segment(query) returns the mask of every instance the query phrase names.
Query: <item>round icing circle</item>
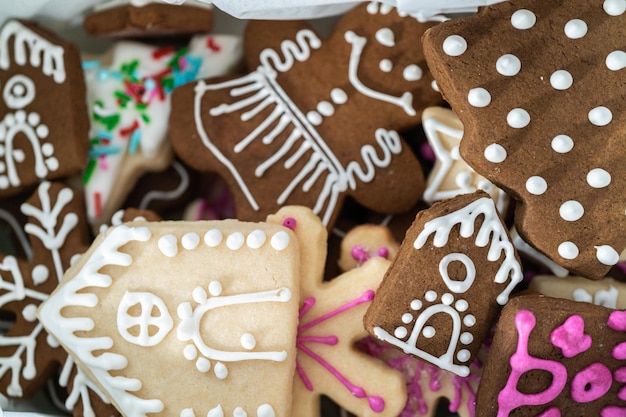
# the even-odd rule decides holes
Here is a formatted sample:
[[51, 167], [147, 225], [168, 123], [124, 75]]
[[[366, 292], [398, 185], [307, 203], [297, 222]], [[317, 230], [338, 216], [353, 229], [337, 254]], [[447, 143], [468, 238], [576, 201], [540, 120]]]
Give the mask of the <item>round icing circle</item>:
[[321, 101], [317, 106], [317, 111], [323, 116], [327, 116], [325, 117], [332, 116], [334, 113], [334, 108], [332, 104], [330, 102], [326, 101]]
[[603, 4], [603, 8], [606, 13], [611, 16], [618, 16], [622, 14], [626, 11], [626, 0], [605, 0]]
[[495, 163], [499, 163], [503, 162], [506, 158], [507, 154], [505, 149], [500, 145], [495, 143], [487, 146], [484, 152], [485, 158], [490, 162]]
[[285, 249], [289, 244], [290, 240], [289, 234], [284, 231], [280, 231], [278, 232], [272, 236], [270, 243], [272, 247], [276, 250], [280, 251]]
[[579, 253], [579, 249], [573, 242], [567, 241], [562, 243], [558, 247], [558, 252], [561, 257], [565, 259], [572, 260], [576, 258]]
[[229, 249], [233, 250], [237, 250], [241, 248], [245, 242], [245, 238], [242, 232], [234, 232], [227, 237], [226, 241], [226, 245]]
[[331, 90], [330, 96], [333, 103], [338, 104], [344, 104], [346, 103], [348, 98], [346, 93], [345, 92], [345, 91], [340, 88], [333, 88], [335, 89]]
[[312, 124], [317, 126], [321, 124], [322, 122], [322, 117], [318, 112], [314, 111], [309, 111], [306, 116], [307, 120]]
[[384, 72], [389, 72], [393, 69], [393, 65], [391, 61], [388, 59], [382, 59], [379, 64], [379, 69]]
[[435, 336], [436, 332], [436, 330], [431, 326], [425, 326], [422, 331], [422, 334], [427, 338], [431, 338]]
[[564, 135], [558, 135], [554, 137], [551, 143], [551, 146], [554, 151], [558, 153], [567, 153], [573, 149], [574, 143], [571, 137]]
[[260, 230], [254, 230], [247, 236], [246, 241], [247, 245], [251, 248], [254, 249], [258, 249], [265, 243], [266, 239], [266, 235], [264, 231]]
[[547, 189], [547, 183], [545, 179], [540, 176], [532, 176], [527, 180], [526, 184], [526, 188], [528, 192], [534, 195], [541, 195], [545, 193]]
[[378, 42], [383, 45], [388, 47], [392, 47], [395, 46], [395, 39], [394, 34], [392, 30], [388, 28], [381, 28], [376, 32], [375, 37]]
[[408, 324], [412, 322], [413, 320], [413, 315], [410, 313], [404, 313], [401, 318], [401, 319], [404, 324]]
[[524, 128], [529, 124], [531, 119], [529, 114], [525, 109], [517, 108], [510, 111], [507, 115], [507, 123], [510, 127], [518, 129]]
[[207, 231], [204, 237], [204, 241], [206, 245], [210, 247], [214, 247], [218, 246], [221, 242], [223, 238], [223, 235], [221, 231], [217, 229], [212, 229], [208, 231]]
[[565, 28], [564, 26], [564, 31], [567, 37], [571, 39], [580, 39], [586, 35], [588, 29], [587, 25], [583, 20], [579, 19], [572, 19], [566, 23]]
[[561, 205], [559, 209], [559, 213], [562, 219], [568, 221], [576, 221], [580, 219], [584, 214], [584, 208], [581, 203], [575, 200], [569, 200]]
[[410, 308], [414, 311], [420, 310], [422, 307], [422, 303], [420, 300], [414, 299], [416, 300], [412, 300], [410, 304]]
[[444, 40], [443, 45], [443, 50], [447, 55], [455, 57], [461, 55], [466, 52], [467, 48], [467, 41], [462, 37], [458, 35], [450, 35]]
[[605, 62], [608, 69], [613, 71], [617, 71], [626, 68], [626, 52], [619, 50], [612, 52], [608, 54]]
[[463, 319], [463, 323], [468, 327], [473, 327], [476, 323], [476, 317], [471, 314], [467, 314]]
[[157, 245], [160, 250], [165, 256], [170, 257], [174, 257], [178, 254], [177, 240], [176, 236], [172, 235], [173, 234], [169, 234], [163, 236], [159, 238]]
[[565, 90], [571, 87], [573, 83], [573, 78], [571, 74], [567, 71], [563, 70], [557, 70], [551, 75], [550, 80], [551, 85], [554, 89], [559, 90]]
[[472, 106], [481, 108], [488, 106], [491, 102], [491, 96], [489, 92], [484, 88], [478, 87], [479, 88], [474, 88], [469, 91], [468, 96], [468, 101]]
[[399, 339], [402, 339], [407, 336], [408, 332], [406, 328], [402, 327], [397, 327], [394, 331], [394, 336]]
[[595, 246], [596, 252], [596, 256], [599, 262], [603, 264], [608, 266], [612, 266], [616, 264], [619, 260], [619, 253], [609, 245], [604, 245], [600, 246]]
[[520, 9], [513, 13], [511, 17], [511, 23], [514, 28], [521, 30], [525, 30], [529, 29], [535, 25], [536, 21], [536, 15], [532, 11], [525, 9]]
[[591, 187], [596, 188], [603, 188], [607, 186], [611, 183], [611, 175], [605, 170], [600, 168], [596, 168], [591, 170], [587, 175], [587, 182]]
[[200, 238], [197, 234], [193, 232], [189, 232], [184, 235], [181, 239], [181, 244], [185, 250], [192, 250], [196, 248], [199, 244], [200, 240]]
[[521, 68], [521, 61], [515, 55], [511, 54], [505, 54], [499, 58], [496, 62], [496, 68], [497, 72], [504, 76], [515, 76], [520, 72]]
[[431, 290], [427, 291], [424, 298], [427, 300], [425, 301], [431, 302], [435, 301], [437, 297], [437, 293], [434, 291]]
[[421, 79], [423, 75], [423, 71], [419, 66], [415, 64], [411, 64], [406, 67], [403, 71], [403, 78], [407, 81], [417, 81]]
[[605, 126], [609, 124], [612, 120], [612, 112], [608, 108], [603, 106], [599, 106], [589, 111], [588, 116], [589, 121], [594, 125], [599, 126]]

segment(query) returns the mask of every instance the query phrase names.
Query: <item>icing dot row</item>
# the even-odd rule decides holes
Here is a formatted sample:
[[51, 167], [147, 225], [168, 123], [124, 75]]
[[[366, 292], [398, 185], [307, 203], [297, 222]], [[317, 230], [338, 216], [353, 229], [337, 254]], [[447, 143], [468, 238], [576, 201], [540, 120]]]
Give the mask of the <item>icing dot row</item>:
[[[225, 239], [221, 230], [215, 228], [206, 232], [203, 239], [204, 243], [209, 247], [216, 247], [224, 241], [227, 248], [231, 250], [237, 250], [246, 245], [252, 249], [260, 249], [267, 242], [268, 235], [263, 230], [255, 230], [251, 232], [246, 236], [241, 232], [235, 232], [228, 235]], [[179, 253], [178, 242], [178, 238], [172, 234], [168, 234], [159, 238], [157, 245], [162, 254], [168, 257], [174, 257]], [[273, 249], [280, 251], [285, 249], [289, 245], [290, 239], [289, 234], [284, 231], [279, 231], [271, 236], [270, 243]], [[194, 232], [190, 232], [183, 235], [180, 240], [181, 246], [186, 250], [194, 250], [199, 246], [200, 240], [200, 236]]]

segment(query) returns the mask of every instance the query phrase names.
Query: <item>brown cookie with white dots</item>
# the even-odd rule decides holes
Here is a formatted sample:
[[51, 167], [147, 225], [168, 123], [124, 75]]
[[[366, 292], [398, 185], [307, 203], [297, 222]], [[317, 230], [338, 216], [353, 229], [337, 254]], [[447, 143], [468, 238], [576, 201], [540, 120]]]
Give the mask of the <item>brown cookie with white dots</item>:
[[560, 265], [587, 278], [598, 279], [608, 272], [626, 246], [626, 167], [623, 163], [623, 150], [626, 143], [626, 103], [624, 96], [626, 81], [626, 54], [623, 49], [626, 36], [626, 3], [622, 0], [572, 0], [568, 1], [512, 0], [485, 8], [477, 15], [444, 23], [427, 32], [424, 38], [425, 55], [442, 93], [459, 116], [465, 129], [460, 151], [462, 156], [476, 171], [503, 188], [519, 201], [516, 211], [516, 228], [526, 241]]

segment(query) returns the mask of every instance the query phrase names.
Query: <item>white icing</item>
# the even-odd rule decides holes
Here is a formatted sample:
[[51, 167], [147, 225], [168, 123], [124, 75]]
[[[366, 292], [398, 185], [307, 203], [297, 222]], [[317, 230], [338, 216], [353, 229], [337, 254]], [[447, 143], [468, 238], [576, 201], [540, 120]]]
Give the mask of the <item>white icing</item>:
[[536, 21], [536, 15], [532, 11], [525, 9], [520, 9], [513, 13], [511, 17], [511, 23], [514, 28], [521, 30], [526, 30], [531, 28], [535, 25]]
[[37, 311], [37, 306], [33, 304], [27, 304], [22, 310], [22, 317], [28, 322], [35, 322], [37, 319], [36, 315]]
[[393, 69], [393, 65], [391, 61], [388, 59], [382, 59], [379, 63], [379, 69], [384, 72], [389, 72]]
[[526, 188], [528, 192], [534, 195], [541, 195], [546, 192], [547, 188], [547, 183], [545, 179], [539, 176], [532, 176], [527, 180], [526, 184]]
[[211, 281], [209, 284], [208, 288], [209, 292], [210, 295], [215, 297], [221, 295], [223, 289], [222, 285], [220, 281]]
[[618, 71], [626, 68], [626, 52], [619, 50], [611, 52], [607, 56], [605, 63], [607, 68], [613, 71]]
[[429, 302], [431, 302], [435, 301], [437, 297], [437, 293], [435, 291], [429, 290], [429, 292], [428, 290], [424, 296], [424, 299]]
[[270, 243], [272, 247], [276, 250], [281, 251], [288, 247], [288, 246], [290, 242], [290, 238], [288, 233], [284, 231], [279, 231], [272, 236]]
[[469, 91], [468, 96], [468, 101], [472, 106], [481, 108], [488, 106], [491, 102], [491, 94], [485, 89], [480, 87], [478, 88], [474, 88]]
[[388, 28], [381, 28], [376, 32], [375, 37], [378, 42], [382, 45], [389, 47], [394, 47], [395, 45], [395, 38], [394, 34], [392, 30]]
[[463, 332], [460, 337], [460, 342], [466, 345], [467, 345], [473, 342], [474, 338], [474, 336], [469, 332]]
[[292, 68], [295, 61], [304, 62], [310, 57], [311, 49], [320, 49], [322, 42], [313, 31], [306, 29], [300, 31], [296, 34], [296, 38], [295, 42], [290, 40], [284, 40], [280, 46], [281, 54], [276, 51], [268, 48], [260, 52], [260, 61], [265, 69], [271, 72], [273, 68], [280, 72], [285, 72]]
[[163, 236], [159, 238], [158, 243], [158, 248], [165, 256], [170, 257], [175, 257], [178, 252], [178, 241], [176, 236], [171, 234]]
[[573, 78], [571, 74], [567, 71], [563, 70], [558, 70], [553, 73], [550, 78], [550, 82], [552, 87], [557, 90], [565, 90], [571, 87], [573, 83]]
[[579, 39], [585, 36], [587, 32], [588, 28], [586, 23], [582, 20], [578, 19], [572, 19], [565, 24], [564, 31], [566, 36], [571, 39]]
[[333, 103], [338, 104], [344, 104], [348, 101], [348, 97], [344, 90], [343, 90], [339, 88], [335, 88], [331, 90], [330, 96]]
[[415, 64], [411, 64], [406, 67], [403, 71], [403, 78], [407, 81], [411, 82], [420, 80], [423, 76], [423, 71], [419, 66]]
[[254, 230], [247, 236], [246, 240], [247, 246], [248, 246], [253, 249], [259, 249], [265, 242], [267, 237], [266, 236], [265, 232], [261, 230]]
[[576, 221], [580, 219], [584, 214], [584, 208], [580, 202], [573, 200], [569, 200], [561, 205], [559, 211], [561, 218], [567, 221]]
[[600, 168], [596, 168], [589, 171], [587, 175], [587, 182], [591, 187], [596, 188], [603, 188], [608, 186], [611, 182], [611, 175], [605, 170]]
[[572, 260], [578, 257], [579, 253], [578, 247], [572, 242], [568, 241], [561, 243], [558, 247], [558, 252], [561, 257], [568, 260]]
[[466, 349], [461, 349], [457, 354], [457, 359], [462, 362], [466, 362], [470, 359], [471, 355], [469, 351]]
[[450, 305], [454, 302], [454, 298], [452, 294], [448, 293], [446, 293], [442, 295], [441, 300], [442, 304], [446, 305]]
[[[11, 77], [6, 83], [3, 90], [3, 99], [6, 105], [11, 109], [21, 109], [29, 105], [35, 99], [36, 89], [34, 82], [28, 77], [22, 74], [18, 74]], [[34, 126], [39, 123], [38, 121], [29, 123]]]
[[521, 68], [521, 62], [517, 56], [510, 54], [505, 54], [500, 57], [496, 62], [496, 68], [497, 72], [504, 76], [515, 76], [520, 72]]
[[218, 246], [221, 242], [223, 238], [223, 234], [222, 233], [219, 229], [213, 228], [205, 233], [204, 237], [204, 241], [206, 245], [210, 247], [214, 247]]
[[427, 338], [431, 338], [435, 336], [436, 332], [436, 330], [431, 326], [425, 326], [422, 332], [423, 336]]
[[184, 249], [188, 250], [192, 250], [196, 248], [199, 244], [200, 242], [200, 238], [198, 234], [194, 232], [189, 232], [185, 234], [184, 234], [181, 239], [181, 244]]
[[408, 324], [412, 322], [413, 320], [413, 315], [410, 313], [404, 313], [401, 318], [401, 320], [404, 324]]
[[561, 154], [570, 152], [573, 148], [574, 144], [572, 138], [566, 135], [558, 135], [554, 137], [551, 143], [551, 146], [554, 151]]
[[589, 111], [588, 118], [591, 123], [596, 126], [605, 126], [609, 124], [612, 120], [612, 112], [608, 108], [603, 106], [599, 106]]
[[619, 260], [619, 253], [609, 245], [602, 245], [600, 246], [594, 246], [596, 250], [596, 256], [599, 262], [605, 265], [610, 266], [614, 266]]
[[463, 320], [463, 324], [468, 327], [472, 327], [476, 324], [476, 320], [474, 316], [470, 314], [469, 314], [465, 316]]
[[486, 159], [490, 162], [495, 163], [501, 163], [506, 159], [507, 155], [506, 150], [500, 145], [496, 143], [489, 145], [485, 148], [484, 155]]
[[187, 345], [183, 350], [183, 356], [188, 360], [195, 360], [197, 357], [197, 349], [192, 345]]
[[626, 0], [605, 0], [603, 4], [603, 8], [606, 13], [611, 16], [619, 16], [623, 14], [626, 10]]
[[585, 289], [581, 288], [577, 288], [572, 292], [572, 296], [575, 301], [592, 303], [613, 309], [617, 308], [617, 300], [619, 295], [619, 291], [612, 284], [608, 290], [598, 290], [593, 296], [586, 291]]
[[321, 124], [323, 120], [322, 116], [316, 111], [309, 111], [306, 116], [308, 121], [313, 125], [317, 126]]
[[226, 245], [229, 249], [233, 250], [237, 250], [241, 248], [245, 242], [245, 238], [242, 232], [234, 232], [227, 237], [226, 241]]
[[247, 334], [242, 335], [240, 340], [241, 344], [242, 347], [247, 350], [251, 350], [255, 348], [256, 346], [256, 341], [255, 337], [251, 334], [249, 333], [245, 333]]
[[257, 408], [257, 417], [276, 417], [276, 414], [274, 410], [271, 405], [267, 404], [263, 404]]
[[207, 373], [210, 370], [211, 366], [211, 362], [205, 358], [201, 357], [197, 359], [196, 364], [196, 368], [199, 372], [203, 373]]
[[[449, 289], [455, 293], [465, 293], [473, 284], [476, 277], [476, 270], [473, 261], [466, 255], [462, 253], [450, 253], [442, 258], [439, 264], [439, 272], [444, 282]], [[451, 262], [460, 262], [465, 266], [466, 275], [463, 280], [454, 279], [450, 279], [448, 272], [448, 268]]]
[[321, 101], [317, 106], [317, 110], [322, 116], [327, 117], [332, 116], [334, 113], [334, 108], [332, 104], [327, 101]]
[[464, 312], [468, 309], [469, 305], [467, 301], [463, 299], [459, 299], [455, 304], [455, 308], [460, 312]]
[[42, 264], [39, 264], [34, 267], [31, 274], [33, 281], [34, 285], [40, 285], [47, 281], [50, 275], [48, 267]]
[[422, 308], [422, 304], [421, 300], [415, 299], [417, 300], [412, 300], [410, 304], [410, 308], [414, 311], [417, 311], [421, 309]]
[[511, 127], [516, 129], [520, 129], [525, 127], [529, 124], [531, 119], [529, 114], [525, 109], [517, 108], [510, 111], [507, 115], [507, 124]]
[[[215, 375], [218, 379], [223, 380], [228, 376], [228, 369], [223, 363], [219, 362], [214, 366], [214, 371]], [[234, 411], [237, 412], [237, 409]]]
[[167, 191], [155, 190], [151, 190], [145, 194], [138, 206], [139, 209], [143, 210], [147, 209], [152, 201], [157, 200], [168, 200], [172, 201], [181, 197], [188, 188], [190, 183], [190, 178], [188, 172], [180, 162], [174, 160], [171, 165], [178, 175], [180, 176], [181, 180], [177, 187], [173, 190]]
[[467, 41], [462, 37], [458, 35], [450, 35], [444, 40], [442, 48], [445, 53], [450, 56], [456, 57], [462, 55], [467, 49]]
[[569, 271], [557, 264], [545, 255], [534, 248], [524, 241], [515, 228], [514, 226], [510, 231], [510, 235], [513, 243], [518, 252], [522, 253], [529, 258], [533, 260], [537, 263], [546, 267], [557, 277], [564, 277], [569, 275]]
[[394, 336], [399, 339], [403, 339], [407, 336], [408, 332], [408, 330], [404, 327], [397, 327], [394, 331]]
[[[144, 347], [155, 346], [161, 342], [173, 327], [173, 320], [163, 300], [154, 294], [147, 292], [129, 292], [127, 291], [120, 302], [117, 312], [117, 328], [119, 333], [127, 342]], [[130, 314], [129, 310], [139, 304], [140, 314], [137, 316]], [[130, 328], [138, 328], [138, 332], [136, 335], [129, 332]], [[152, 333], [152, 328], [158, 329], [156, 333]], [[152, 315], [156, 311], [158, 315]]]

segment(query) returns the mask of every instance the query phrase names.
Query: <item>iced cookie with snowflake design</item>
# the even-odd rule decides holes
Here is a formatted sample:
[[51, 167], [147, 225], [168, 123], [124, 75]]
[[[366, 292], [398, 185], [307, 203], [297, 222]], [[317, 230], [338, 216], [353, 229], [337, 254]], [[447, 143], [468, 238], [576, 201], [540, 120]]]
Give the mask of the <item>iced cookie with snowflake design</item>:
[[139, 175], [147, 171], [160, 171], [170, 165], [172, 158], [171, 145], [167, 134], [171, 92], [175, 87], [200, 78], [228, 73], [236, 67], [241, 58], [241, 38], [230, 35], [204, 35], [194, 37], [187, 47], [179, 49], [171, 47], [156, 47], [133, 42], [119, 42], [100, 60], [84, 61], [91, 125], [89, 136], [89, 161], [83, 177], [85, 187], [89, 220], [96, 226], [108, 222], [111, 216], [122, 204], [132, 189]]
[[444, 23], [428, 32], [424, 38], [424, 49], [439, 88], [466, 127], [460, 154], [475, 170], [506, 190], [519, 201], [515, 219], [517, 230], [527, 242], [565, 268], [589, 278], [599, 279], [615, 264], [626, 245], [626, 166], [622, 163], [626, 129], [626, 105], [624, 99], [624, 86], [626, 82], [626, 54], [623, 41], [626, 37], [626, 5], [624, 0], [583, 0], [548, 2], [537, 0], [514, 0], [488, 7], [475, 16]]
[[341, 241], [340, 250], [340, 255], [338, 263], [341, 270], [345, 272], [360, 266], [373, 257], [380, 257], [384, 259], [393, 260], [397, 253], [400, 245], [395, 239], [389, 229], [383, 225], [367, 224], [363, 224], [353, 228], [345, 235]]
[[626, 346], [626, 312], [589, 304], [542, 296], [522, 296], [514, 298], [504, 309], [497, 326], [478, 392], [476, 408], [477, 415], [482, 417], [533, 416], [623, 416], [626, 412], [626, 398], [624, 394]]
[[227, 220], [210, 222], [137, 222], [111, 227], [95, 241], [89, 250], [66, 275], [63, 282], [39, 310], [40, 320], [125, 416], [177, 416], [188, 417], [210, 415], [290, 416], [298, 318], [300, 257], [297, 239], [291, 231], [283, 226]]
[[0, 198], [15, 194], [46, 179], [59, 179], [77, 174], [84, 168], [87, 152], [85, 140], [88, 130], [87, 112], [84, 105], [85, 89], [78, 50], [75, 46], [37, 25], [9, 19], [0, 29], [0, 136]]
[[422, 124], [428, 141], [436, 157], [435, 163], [427, 179], [426, 188], [423, 195], [423, 199], [430, 204], [462, 194], [468, 194], [480, 189], [490, 194], [496, 203], [499, 213], [505, 216], [508, 205], [508, 197], [506, 193], [480, 174], [476, 173], [464, 160], [460, 154], [459, 149], [463, 135], [463, 125], [454, 112], [448, 109], [440, 107], [428, 107], [422, 114]]
[[600, 280], [594, 281], [581, 277], [572, 276], [565, 279], [556, 276], [544, 275], [540, 275], [533, 278], [529, 285], [529, 289], [551, 297], [565, 298], [573, 301], [586, 302], [614, 309], [626, 309], [626, 284], [610, 277], [606, 277]]
[[327, 231], [319, 218], [308, 208], [300, 206], [289, 206], [268, 217], [268, 222], [285, 226], [293, 230], [300, 244], [302, 269], [300, 278], [301, 286], [300, 320], [296, 338], [296, 372], [293, 388], [294, 394], [292, 415], [303, 417], [321, 417], [320, 402], [322, 395], [326, 396], [348, 411], [362, 417], [387, 416], [398, 416], [406, 401], [406, 390], [401, 374], [383, 363], [357, 350], [356, 342], [367, 336], [362, 324], [362, 318], [390, 262], [380, 258], [371, 260], [359, 268], [340, 275], [329, 281], [324, 281], [324, 269], [326, 254]]
[[94, 8], [93, 12], [86, 16], [83, 25], [88, 35], [101, 37], [130, 38], [187, 36], [197, 33], [206, 33], [211, 31], [213, 26], [213, 18], [212, 5], [198, 1], [185, 3], [182, 7], [155, 0], [107, 0], [97, 4]]
[[372, 336], [401, 350], [461, 376], [469, 375], [469, 366], [487, 336], [502, 306], [506, 304], [510, 294], [522, 278], [521, 266], [516, 252], [492, 199], [482, 190], [434, 204], [430, 209], [419, 212], [414, 222], [407, 232], [400, 249], [365, 316], [365, 327]]
[[2, 284], [0, 291], [0, 312], [13, 314], [15, 318], [10, 329], [0, 337], [0, 389], [3, 395], [13, 398], [29, 398], [57, 374], [53, 372], [60, 366], [60, 375], [56, 382], [69, 392], [65, 405], [69, 410], [85, 410], [80, 415], [88, 416], [101, 415], [117, 415], [114, 409], [94, 391], [95, 387], [74, 365], [73, 361], [54, 339], [50, 337], [36, 317], [37, 308], [57, 286], [64, 273], [76, 259], [88, 247], [89, 237], [82, 195], [61, 183], [43, 181], [30, 198], [21, 205], [21, 213], [28, 218], [25, 225], [20, 227], [26, 259], [7, 254], [0, 254], [0, 277]]
[[431, 24], [419, 23], [414, 17], [398, 14], [397, 10], [373, 4], [358, 6], [342, 18], [329, 38], [323, 41], [303, 22], [254, 21], [249, 23], [244, 37], [246, 65], [251, 72], [245, 76], [206, 80], [177, 89], [174, 93], [171, 132], [176, 153], [194, 169], [216, 172], [227, 181], [235, 197], [237, 216], [244, 219], [261, 219], [285, 205], [294, 204], [310, 207], [330, 227], [335, 221], [344, 200], [348, 195], [372, 210], [388, 213], [405, 212], [417, 202], [423, 189], [423, 177], [419, 163], [398, 132], [419, 125], [422, 108], [440, 101], [440, 95], [431, 88], [432, 79], [426, 67], [421, 49], [416, 41]]

